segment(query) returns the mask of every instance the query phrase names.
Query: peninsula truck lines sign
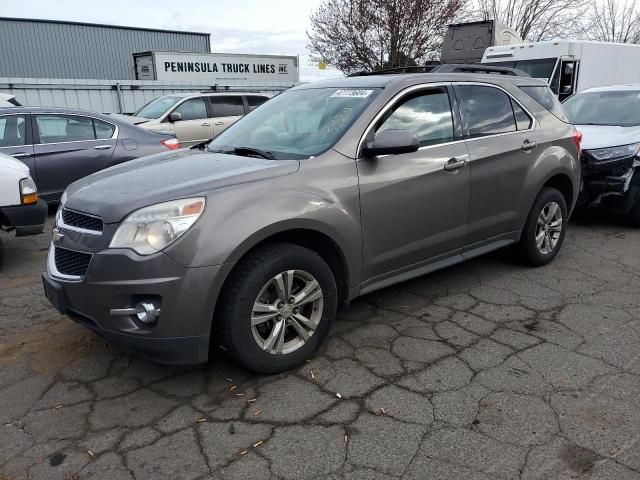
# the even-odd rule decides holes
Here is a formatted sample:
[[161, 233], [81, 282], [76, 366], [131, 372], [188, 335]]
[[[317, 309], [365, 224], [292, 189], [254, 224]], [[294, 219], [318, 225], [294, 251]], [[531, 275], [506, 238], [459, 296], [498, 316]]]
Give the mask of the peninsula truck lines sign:
[[241, 82], [299, 82], [299, 71], [298, 58], [293, 56], [251, 55], [211, 53], [153, 52], [133, 54], [137, 80], [153, 80], [210, 84]]

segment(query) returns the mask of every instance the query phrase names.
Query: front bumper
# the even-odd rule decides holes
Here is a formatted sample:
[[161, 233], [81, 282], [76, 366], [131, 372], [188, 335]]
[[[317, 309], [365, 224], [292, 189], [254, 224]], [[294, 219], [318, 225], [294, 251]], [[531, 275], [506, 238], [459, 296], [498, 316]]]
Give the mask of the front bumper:
[[[167, 364], [194, 364], [207, 362], [209, 352], [209, 340], [215, 303], [220, 287], [220, 274], [226, 271], [224, 266], [185, 268], [163, 253], [146, 256], [141, 256], [129, 250], [104, 250], [93, 253], [86, 274], [81, 278], [67, 278], [56, 270], [53, 245], [50, 252], [47, 271], [42, 274], [46, 297], [60, 312], [109, 340], [148, 359]], [[157, 302], [160, 308], [160, 315], [156, 325], [150, 326], [142, 323], [133, 315], [116, 315], [113, 310], [132, 308], [139, 302], [150, 298]]]
[[10, 227], [15, 228], [17, 237], [41, 234], [44, 229], [44, 225], [46, 221], [48, 210], [47, 203], [41, 199], [37, 203], [30, 205], [23, 205], [0, 208], [0, 224], [5, 224]]

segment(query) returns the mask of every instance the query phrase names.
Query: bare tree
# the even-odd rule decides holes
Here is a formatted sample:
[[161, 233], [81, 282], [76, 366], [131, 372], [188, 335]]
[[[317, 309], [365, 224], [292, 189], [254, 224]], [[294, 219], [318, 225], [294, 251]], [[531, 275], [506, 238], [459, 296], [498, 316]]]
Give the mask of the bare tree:
[[635, 0], [593, 0], [591, 6], [592, 15], [590, 21], [586, 25], [584, 35], [587, 39], [602, 41], [624, 43], [640, 43], [640, 4]]
[[556, 37], [574, 37], [583, 30], [581, 23], [583, 17], [584, 7], [588, 5], [589, 0], [476, 0], [476, 4], [470, 8], [473, 10], [473, 18], [486, 20], [491, 19], [504, 23], [516, 30], [523, 39], [533, 41], [547, 40]]
[[404, 66], [422, 62], [434, 56], [441, 44], [446, 27], [462, 9], [465, 0], [325, 0], [311, 16], [311, 29], [307, 32], [311, 57], [314, 61], [325, 61], [342, 71], [348, 73], [364, 69], [373, 70], [389, 66]]

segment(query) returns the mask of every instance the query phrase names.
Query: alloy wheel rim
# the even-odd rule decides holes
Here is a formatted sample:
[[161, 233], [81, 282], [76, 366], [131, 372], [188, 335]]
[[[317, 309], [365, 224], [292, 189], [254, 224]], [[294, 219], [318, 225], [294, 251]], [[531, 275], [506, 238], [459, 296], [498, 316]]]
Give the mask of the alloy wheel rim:
[[270, 354], [279, 355], [285, 355], [293, 352], [304, 346], [318, 328], [323, 313], [323, 293], [320, 285], [314, 276], [302, 270], [287, 270], [274, 276], [263, 286], [254, 303], [251, 315], [251, 328], [254, 340], [262, 350]]
[[535, 234], [536, 245], [540, 253], [547, 255], [553, 251], [558, 243], [562, 232], [563, 224], [562, 210], [557, 202], [549, 202], [541, 210], [536, 226], [536, 236]]

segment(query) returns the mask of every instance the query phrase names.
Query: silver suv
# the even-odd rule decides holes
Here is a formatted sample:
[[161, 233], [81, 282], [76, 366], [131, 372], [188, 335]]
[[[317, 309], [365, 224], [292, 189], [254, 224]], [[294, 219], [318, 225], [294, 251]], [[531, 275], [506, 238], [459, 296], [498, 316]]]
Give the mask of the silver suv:
[[362, 295], [512, 244], [529, 265], [543, 265], [551, 261], [561, 248], [568, 218], [578, 195], [580, 176], [578, 157], [580, 136], [574, 128], [536, 101], [532, 93], [548, 87], [541, 81], [523, 77], [453, 73], [362, 76], [302, 85], [275, 97], [226, 130], [204, 148], [152, 155], [92, 175], [69, 186], [57, 215], [44, 283], [47, 297], [62, 312], [101, 335], [154, 360], [175, 364], [207, 362], [210, 350], [219, 347], [253, 371], [272, 373], [290, 369], [311, 356], [328, 334], [338, 306]]
[[174, 94], [160, 97], [150, 102], [137, 111], [133, 116], [121, 117], [145, 129], [160, 132], [172, 132], [184, 146], [192, 146], [210, 140], [230, 126], [247, 113], [258, 107], [269, 99], [267, 95], [252, 93], [191, 93], [187, 94]]

